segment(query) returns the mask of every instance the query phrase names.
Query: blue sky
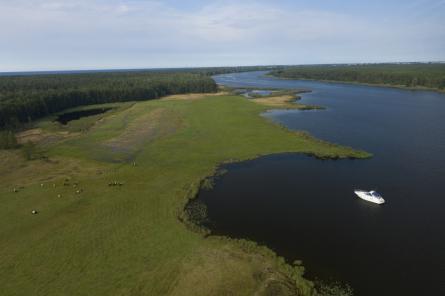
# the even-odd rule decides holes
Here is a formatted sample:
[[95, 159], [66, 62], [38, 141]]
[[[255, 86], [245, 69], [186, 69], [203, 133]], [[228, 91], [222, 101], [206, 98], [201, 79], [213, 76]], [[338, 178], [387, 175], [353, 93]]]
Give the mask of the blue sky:
[[81, 69], [142, 68], [246, 65], [370, 62], [409, 61], [445, 61], [445, 0], [401, 0], [371, 1], [332, 0], [296, 1], [285, 0], [265, 1], [190, 1], [168, 0], [162, 1], [126, 0], [0, 0], [0, 72], [9, 71]]

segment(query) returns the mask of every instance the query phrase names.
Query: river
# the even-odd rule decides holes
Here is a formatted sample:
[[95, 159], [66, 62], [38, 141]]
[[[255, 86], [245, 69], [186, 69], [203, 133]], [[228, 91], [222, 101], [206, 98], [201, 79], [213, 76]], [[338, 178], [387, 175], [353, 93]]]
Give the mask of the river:
[[[302, 259], [309, 278], [345, 282], [351, 285], [357, 295], [445, 295], [445, 149], [445, 95], [428, 91], [415, 91], [392, 88], [298, 80], [283, 80], [264, 76], [265, 72], [247, 72], [213, 76], [218, 83], [233, 87], [279, 88], [290, 89], [311, 89], [311, 93], [303, 94], [302, 103], [325, 106], [325, 110], [308, 111], [290, 110], [273, 110], [262, 115], [295, 130], [304, 130], [319, 138], [371, 152], [375, 157], [367, 160], [320, 160], [300, 154], [271, 155], [240, 163], [225, 165], [229, 172], [219, 178], [211, 191], [200, 191], [198, 198], [207, 205], [209, 222], [206, 223], [213, 233], [254, 240], [269, 247], [288, 260]], [[380, 206], [360, 200], [353, 193], [354, 188], [375, 189], [388, 201]]]

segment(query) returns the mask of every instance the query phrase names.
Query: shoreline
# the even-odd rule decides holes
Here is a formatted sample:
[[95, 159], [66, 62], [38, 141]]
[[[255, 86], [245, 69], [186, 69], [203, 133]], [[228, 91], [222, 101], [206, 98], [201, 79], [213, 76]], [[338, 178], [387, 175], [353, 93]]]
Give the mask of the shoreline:
[[[357, 155], [352, 155], [347, 156], [338, 154], [326, 155], [314, 152], [301, 152], [289, 151], [285, 152], [260, 154], [241, 159], [229, 159], [218, 164], [213, 168], [211, 173], [203, 176], [198, 181], [193, 183], [185, 197], [185, 202], [183, 207], [178, 214], [178, 220], [186, 226], [190, 231], [198, 233], [207, 239], [218, 238], [231, 241], [236, 243], [241, 241], [250, 244], [255, 248], [267, 250], [272, 257], [279, 261], [283, 259], [286, 265], [293, 269], [302, 267], [304, 270], [304, 265], [298, 264], [296, 265], [292, 264], [291, 259], [281, 255], [272, 250], [267, 244], [261, 244], [257, 241], [246, 238], [235, 238], [228, 234], [216, 235], [212, 234], [212, 230], [203, 225], [202, 221], [194, 220], [190, 215], [188, 207], [192, 203], [197, 202], [202, 203], [199, 199], [199, 195], [202, 190], [212, 190], [215, 183], [218, 178], [229, 172], [224, 166], [230, 164], [248, 162], [263, 157], [274, 155], [290, 154], [303, 155], [322, 161], [330, 160], [334, 161], [347, 160], [365, 160], [373, 157], [373, 154], [362, 150], [358, 150], [347, 146], [337, 144], [314, 137], [309, 133], [305, 131], [294, 131], [281, 124], [272, 121], [266, 118], [263, 119], [267, 121], [281, 129], [294, 133], [301, 137], [313, 140], [322, 145], [326, 145], [336, 147], [342, 147], [358, 153]], [[317, 279], [308, 279], [303, 277], [312, 283]], [[202, 218], [208, 218], [207, 214]], [[265, 112], [272, 110], [268, 108]], [[276, 108], [284, 110], [286, 108]]]
[[[130, 108], [117, 109], [115, 113], [104, 115], [102, 119], [86, 116], [59, 129], [68, 131], [76, 127], [88, 127], [86, 131], [71, 138], [51, 143], [45, 150], [50, 161], [36, 159], [29, 162], [22, 159], [19, 151], [1, 152], [4, 168], [15, 164], [14, 174], [5, 171], [5, 183], [0, 189], [6, 197], [20, 195], [33, 197], [16, 204], [17, 198], [5, 198], [6, 205], [19, 212], [37, 207], [39, 216], [22, 219], [24, 224], [37, 225], [63, 225], [60, 233], [44, 241], [45, 245], [52, 246], [60, 240], [87, 242], [99, 235], [105, 238], [104, 249], [91, 250], [90, 255], [94, 264], [101, 267], [111, 256], [120, 263], [126, 262], [138, 279], [129, 283], [132, 287], [141, 281], [155, 291], [164, 291], [169, 287], [160, 278], [157, 268], [163, 268], [172, 275], [172, 280], [180, 279], [177, 289], [189, 288], [188, 283], [208, 274], [208, 267], [224, 277], [222, 283], [219, 277], [201, 283], [209, 289], [217, 288], [223, 291], [235, 287], [240, 280], [251, 280], [250, 285], [244, 287], [244, 291], [255, 291], [259, 286], [272, 284], [282, 287], [290, 287], [303, 295], [311, 295], [315, 283], [303, 277], [304, 267], [300, 264], [290, 264], [270, 249], [251, 241], [209, 236], [187, 222], [186, 207], [190, 200], [195, 200], [204, 180], [217, 173], [218, 168], [226, 163], [238, 162], [278, 153], [299, 153], [316, 156], [325, 159], [371, 157], [368, 153], [317, 139], [306, 133], [293, 131], [260, 116], [271, 107], [254, 103], [240, 96], [227, 95], [175, 100], [156, 100], [133, 103]], [[41, 264], [46, 268], [68, 264], [85, 255], [77, 245], [72, 245], [67, 249], [58, 249], [50, 258], [46, 258], [46, 247], [30, 249], [12, 242], [4, 248], [18, 253], [24, 252], [42, 260]], [[152, 278], [139, 277], [148, 270], [134, 261], [123, 261], [119, 243], [112, 249], [107, 242], [130, 241], [126, 254], [150, 258]], [[110, 140], [119, 141], [122, 148], [129, 147], [128, 156], [136, 155], [130, 163], [123, 155], [112, 153], [106, 145]], [[51, 279], [57, 286], [71, 285], [70, 278], [78, 276], [81, 271], [75, 268], [65, 272], [71, 276]], [[120, 276], [99, 268], [89, 268], [87, 272], [93, 272], [103, 279], [118, 281]], [[72, 228], [73, 224], [63, 224], [65, 211], [78, 215], [80, 228]], [[43, 131], [55, 132], [51, 118], [36, 122]], [[80, 185], [83, 193], [77, 193], [73, 187], [63, 185], [66, 179], [72, 179]], [[4, 281], [12, 280], [11, 289], [23, 283], [12, 272]], [[34, 268], [23, 260], [17, 268], [30, 273]], [[20, 193], [12, 191], [11, 186], [23, 183], [25, 174], [27, 182]], [[49, 279], [42, 272], [34, 285], [39, 287]], [[110, 291], [109, 284], [96, 288], [96, 295], [103, 295], [101, 288]], [[5, 230], [14, 229], [14, 223], [3, 223]], [[123, 187], [110, 186], [110, 181], [121, 182]], [[6, 219], [17, 216], [9, 212], [1, 215]], [[20, 235], [20, 239], [34, 240], [25, 233]], [[260, 274], [263, 278], [252, 278], [252, 274]], [[83, 282], [81, 287], [88, 288], [89, 282]], [[233, 279], [233, 273], [245, 270]], [[185, 264], [178, 270], [176, 262]], [[228, 267], [222, 267], [227, 260], [231, 263]], [[38, 198], [43, 204], [34, 205]], [[135, 228], [145, 230], [131, 233]], [[86, 232], [77, 229], [95, 229]], [[67, 250], [71, 257], [63, 256]], [[104, 223], [97, 225], [96, 218]], [[102, 256], [105, 249], [109, 256]], [[116, 227], [122, 231], [111, 231]], [[136, 244], [142, 248], [133, 248]]]
[[416, 91], [430, 91], [445, 94], [445, 89], [443, 90], [435, 88], [421, 87], [410, 87], [401, 85], [383, 84], [377, 84], [369, 83], [354, 81], [350, 81], [328, 80], [317, 79], [301, 78], [294, 78], [277, 76], [266, 73], [264, 76], [263, 74], [263, 76], [271, 78], [285, 80], [296, 80], [321, 82], [332, 83], [336, 83], [356, 85], [362, 85], [366, 86], [394, 88], [396, 89]]
[[[274, 155], [290, 154], [303, 155], [314, 158], [321, 161], [332, 160], [332, 161], [360, 159], [365, 160], [372, 157], [372, 154], [363, 157], [355, 156], [342, 157], [340, 156], [321, 156], [316, 153], [306, 152], [290, 152], [271, 153], [258, 155], [244, 159], [233, 159], [223, 162], [216, 166], [211, 173], [201, 178], [199, 182], [193, 183], [185, 197], [185, 202], [181, 211], [179, 211], [177, 218], [188, 230], [203, 236], [207, 240], [218, 240], [227, 241], [242, 248], [247, 244], [249, 247], [248, 252], [252, 252], [255, 254], [260, 254], [270, 258], [279, 264], [279, 268], [287, 277], [292, 279], [295, 275], [295, 271], [298, 275], [296, 278], [304, 288], [315, 289], [315, 285], [335, 285], [349, 287], [348, 283], [337, 283], [325, 282], [315, 277], [305, 277], [306, 269], [305, 271], [304, 263], [300, 258], [292, 262], [292, 259], [278, 253], [266, 244], [244, 237], [233, 237], [229, 234], [213, 234], [212, 230], [203, 224], [208, 217], [207, 212], [202, 220], [195, 220], [192, 216], [189, 206], [193, 203], [202, 204], [207, 210], [207, 205], [199, 199], [199, 195], [202, 190], [213, 190], [213, 187], [218, 178], [229, 172], [224, 166], [230, 164], [248, 162], [263, 157]], [[300, 282], [302, 278], [307, 282]]]

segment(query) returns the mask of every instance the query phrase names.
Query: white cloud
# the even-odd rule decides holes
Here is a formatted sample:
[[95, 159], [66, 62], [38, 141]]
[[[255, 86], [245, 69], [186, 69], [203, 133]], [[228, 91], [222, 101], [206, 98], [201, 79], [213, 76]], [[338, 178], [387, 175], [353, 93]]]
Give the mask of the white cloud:
[[[409, 58], [432, 55], [428, 50], [445, 48], [445, 36], [445, 23], [424, 22], [412, 24], [395, 20], [369, 19], [337, 12], [311, 9], [289, 10], [278, 5], [252, 2], [219, 2], [207, 4], [200, 9], [182, 10], [166, 4], [162, 1], [122, 0], [60, 0], [0, 1], [0, 71], [19, 69], [144, 67], [240, 64], [258, 64], [350, 61], [364, 59], [375, 59], [386, 54], [387, 58]], [[436, 39], [434, 46], [423, 43]]]

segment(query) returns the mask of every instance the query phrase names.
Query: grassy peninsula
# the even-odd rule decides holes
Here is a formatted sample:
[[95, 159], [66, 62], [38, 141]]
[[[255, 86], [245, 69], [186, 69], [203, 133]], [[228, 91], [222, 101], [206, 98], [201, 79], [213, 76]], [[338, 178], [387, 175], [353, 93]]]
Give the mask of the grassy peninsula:
[[294, 66], [272, 71], [270, 75], [282, 78], [297, 79], [303, 79], [327, 81], [338, 82], [349, 82], [376, 85], [379, 86], [388, 86], [415, 89], [426, 89], [440, 91], [445, 91], [445, 63], [411, 63], [409, 64], [363, 64], [341, 65], [316, 65]]
[[304, 269], [300, 264], [288, 265], [271, 251], [252, 242], [204, 235], [188, 226], [184, 208], [189, 199], [194, 197], [202, 180], [214, 173], [218, 165], [224, 162], [244, 160], [271, 153], [293, 152], [306, 153], [325, 158], [369, 158], [368, 153], [318, 140], [302, 132], [293, 132], [267, 121], [258, 114], [270, 108], [267, 104], [257, 104], [243, 97], [224, 94], [172, 96], [161, 100], [105, 104], [100, 107], [112, 107], [113, 111], [73, 121], [64, 126], [54, 122], [55, 114], [32, 124], [32, 131], [21, 135], [22, 143], [34, 143], [26, 149], [0, 150], [0, 274], [0, 285], [3, 295], [293, 295], [317, 295], [311, 282], [302, 277]]

